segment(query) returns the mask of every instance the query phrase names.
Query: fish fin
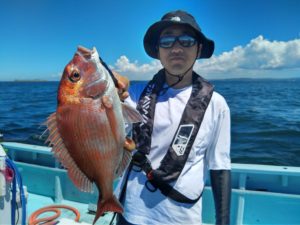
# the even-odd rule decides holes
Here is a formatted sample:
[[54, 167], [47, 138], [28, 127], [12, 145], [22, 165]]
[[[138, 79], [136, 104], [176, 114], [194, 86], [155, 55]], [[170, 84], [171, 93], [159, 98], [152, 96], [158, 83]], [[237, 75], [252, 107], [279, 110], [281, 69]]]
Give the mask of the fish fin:
[[104, 213], [109, 211], [119, 213], [123, 213], [123, 208], [121, 204], [118, 199], [114, 196], [106, 200], [100, 200], [100, 195], [99, 197], [97, 206], [97, 210], [93, 223], [94, 225], [99, 218], [99, 217], [103, 215]]
[[135, 123], [140, 122], [142, 121], [142, 117], [140, 113], [134, 108], [127, 104], [123, 103], [122, 104], [122, 110], [124, 119], [126, 123]]
[[116, 171], [115, 178], [115, 179], [121, 176], [129, 164], [132, 158], [132, 156], [131, 152], [125, 149], [124, 150], [123, 157], [121, 162], [119, 166]]
[[57, 126], [56, 117], [56, 113], [52, 113], [48, 118], [46, 122], [47, 128], [49, 131], [49, 135], [47, 141], [46, 139], [46, 143], [49, 142], [49, 145], [52, 146], [52, 151], [56, 157], [67, 170], [69, 176], [75, 185], [81, 190], [87, 192], [92, 192], [92, 183], [84, 173], [80, 170], [75, 162], [69, 153], [63, 142], [62, 138], [60, 136]]

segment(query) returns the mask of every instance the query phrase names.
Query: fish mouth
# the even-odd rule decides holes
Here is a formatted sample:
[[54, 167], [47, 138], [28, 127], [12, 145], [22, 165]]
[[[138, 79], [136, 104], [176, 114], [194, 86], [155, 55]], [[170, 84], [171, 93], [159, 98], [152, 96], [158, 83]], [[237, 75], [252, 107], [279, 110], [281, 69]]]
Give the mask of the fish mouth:
[[92, 57], [93, 51], [94, 50], [91, 50], [82, 46], [78, 46], [77, 49], [77, 53], [84, 57], [87, 61], [88, 60]]

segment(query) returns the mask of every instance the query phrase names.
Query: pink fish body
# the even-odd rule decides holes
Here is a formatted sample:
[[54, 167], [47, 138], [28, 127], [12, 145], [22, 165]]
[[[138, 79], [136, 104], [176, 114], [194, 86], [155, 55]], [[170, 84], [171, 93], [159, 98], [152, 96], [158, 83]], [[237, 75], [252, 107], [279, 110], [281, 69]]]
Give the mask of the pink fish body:
[[120, 102], [116, 89], [109, 73], [101, 63], [96, 49], [91, 50], [81, 47], [79, 47], [70, 63], [66, 66], [59, 85], [57, 110], [47, 119], [47, 126], [50, 133], [48, 140], [52, 146], [52, 150], [64, 167], [68, 170], [68, 174], [72, 181], [81, 191], [92, 192], [92, 183], [94, 182], [99, 190], [99, 196], [96, 215], [93, 223], [106, 211], [123, 212], [122, 206], [113, 194], [113, 182], [115, 178], [121, 175], [131, 159], [131, 153], [123, 148], [126, 141], [125, 127], [125, 123], [141, 122], [141, 116], [136, 110]]

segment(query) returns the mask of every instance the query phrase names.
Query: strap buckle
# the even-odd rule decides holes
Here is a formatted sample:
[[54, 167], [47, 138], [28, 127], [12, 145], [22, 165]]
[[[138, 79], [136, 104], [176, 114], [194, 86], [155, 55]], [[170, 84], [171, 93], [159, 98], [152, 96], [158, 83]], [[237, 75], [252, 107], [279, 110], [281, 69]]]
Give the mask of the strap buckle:
[[137, 172], [145, 171], [146, 175], [147, 174], [152, 170], [151, 164], [147, 157], [144, 154], [140, 152], [136, 152], [133, 156], [132, 161], [133, 166], [140, 168], [138, 169], [137, 169], [133, 167], [133, 170]]

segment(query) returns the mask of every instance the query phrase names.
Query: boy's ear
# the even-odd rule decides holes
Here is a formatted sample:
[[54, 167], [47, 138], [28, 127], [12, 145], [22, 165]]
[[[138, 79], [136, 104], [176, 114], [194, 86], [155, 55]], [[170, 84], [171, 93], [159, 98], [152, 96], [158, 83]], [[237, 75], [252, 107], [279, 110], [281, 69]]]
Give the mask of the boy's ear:
[[198, 53], [197, 58], [200, 57], [202, 49], [202, 44], [199, 44], [198, 47]]

